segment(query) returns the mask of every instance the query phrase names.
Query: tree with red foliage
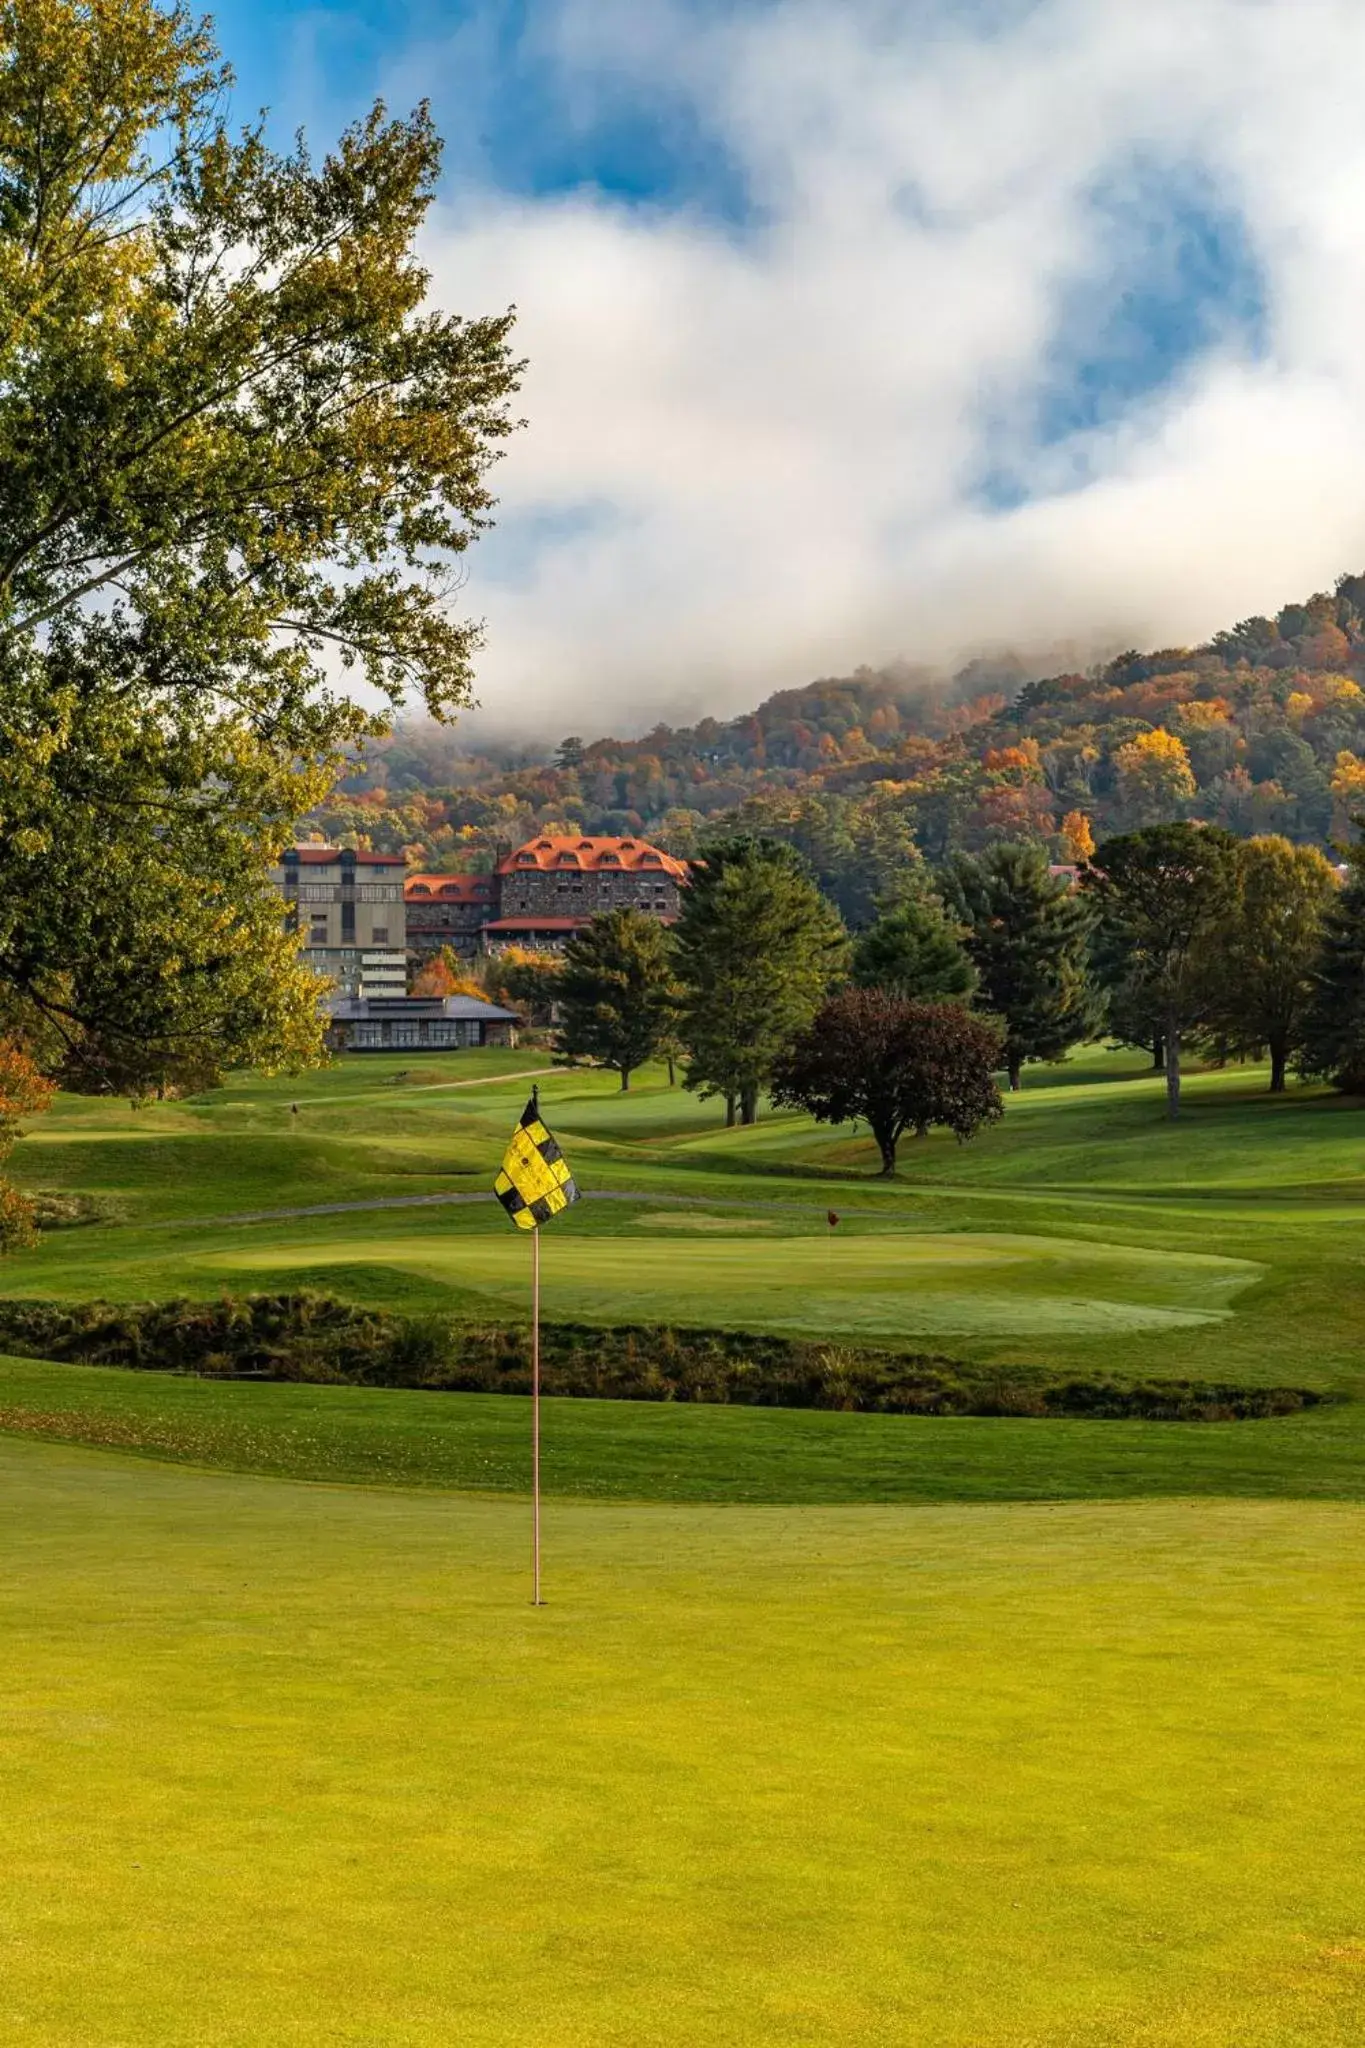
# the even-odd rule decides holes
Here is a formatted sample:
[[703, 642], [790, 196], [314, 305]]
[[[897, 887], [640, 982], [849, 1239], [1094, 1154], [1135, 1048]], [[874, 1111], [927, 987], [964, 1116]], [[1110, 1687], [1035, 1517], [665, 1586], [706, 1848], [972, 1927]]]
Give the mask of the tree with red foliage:
[[994, 1073], [1000, 1059], [1000, 1041], [992, 1025], [953, 1003], [917, 1003], [874, 989], [851, 988], [830, 999], [780, 1062], [774, 1077], [773, 1101], [805, 1109], [821, 1123], [866, 1122], [879, 1148], [883, 1177], [895, 1174], [898, 1141], [908, 1128], [924, 1134], [933, 1126], [947, 1127], [963, 1143], [1003, 1113]]
[[[18, 1128], [21, 1118], [46, 1110], [54, 1090], [54, 1084], [45, 1079], [26, 1052], [10, 1040], [0, 1040], [0, 1161], [7, 1157], [20, 1133]], [[0, 1250], [25, 1243], [32, 1240], [31, 1205], [15, 1186], [0, 1179]]]

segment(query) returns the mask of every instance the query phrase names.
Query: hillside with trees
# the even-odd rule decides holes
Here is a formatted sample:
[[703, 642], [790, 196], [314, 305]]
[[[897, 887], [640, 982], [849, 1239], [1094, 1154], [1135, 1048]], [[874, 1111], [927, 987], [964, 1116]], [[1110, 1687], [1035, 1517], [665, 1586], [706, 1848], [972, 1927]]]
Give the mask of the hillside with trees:
[[780, 691], [748, 715], [675, 729], [661, 724], [638, 740], [570, 737], [538, 759], [532, 749], [466, 752], [457, 730], [408, 724], [369, 749], [314, 820], [327, 834], [410, 856], [424, 867], [449, 870], [489, 865], [496, 846], [542, 830], [643, 833], [685, 857], [715, 830], [762, 832], [796, 845], [851, 924], [861, 927], [916, 850], [933, 863], [1005, 842], [1037, 844], [1054, 860], [1084, 859], [1102, 837], [1184, 819], [1219, 825], [1239, 836], [1276, 833], [1296, 844], [1325, 846], [1346, 833], [1351, 814], [1365, 805], [1365, 574], [1268, 617], [1250, 617], [1198, 647], [1127, 653], [1086, 671], [1031, 678], [1014, 657], [976, 663], [947, 679], [902, 664]]

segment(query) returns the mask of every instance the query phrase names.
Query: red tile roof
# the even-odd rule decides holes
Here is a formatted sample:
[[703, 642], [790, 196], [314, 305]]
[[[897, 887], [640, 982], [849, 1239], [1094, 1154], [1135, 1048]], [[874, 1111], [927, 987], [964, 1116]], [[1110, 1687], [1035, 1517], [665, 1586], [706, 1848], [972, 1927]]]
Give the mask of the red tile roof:
[[414, 874], [407, 878], [404, 892], [406, 901], [455, 901], [463, 903], [486, 903], [492, 900], [493, 878], [486, 874]]
[[531, 840], [505, 857], [498, 865], [498, 874], [507, 875], [535, 868], [544, 871], [554, 870], [655, 872], [666, 874], [679, 881], [687, 881], [688, 865], [642, 839], [614, 837], [580, 837], [569, 835], [547, 835]]

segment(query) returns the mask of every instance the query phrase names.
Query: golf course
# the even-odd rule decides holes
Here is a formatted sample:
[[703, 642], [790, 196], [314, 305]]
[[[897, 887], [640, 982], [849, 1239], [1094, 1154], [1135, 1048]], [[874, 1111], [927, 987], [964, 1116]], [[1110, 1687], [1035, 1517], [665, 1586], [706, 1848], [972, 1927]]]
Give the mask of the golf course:
[[746, 1130], [648, 1068], [630, 1088], [524, 1050], [348, 1058], [297, 1079], [239, 1078], [202, 1097], [141, 1105], [61, 1095], [18, 1144], [12, 1168], [55, 1226], [0, 1265], [0, 1302], [159, 1303], [308, 1289], [386, 1315], [502, 1327], [527, 1321], [531, 1254], [489, 1189], [532, 1082], [585, 1198], [541, 1233], [545, 1322], [746, 1332], [936, 1356], [1002, 1371], [1303, 1390], [1301, 1411], [1234, 1422], [872, 1413], [659, 1400], [551, 1399], [544, 1417], [546, 1608], [528, 1605], [529, 1404], [511, 1396], [230, 1378], [15, 1357], [1, 1359], [0, 2043], [459, 2044], [466, 2048], [907, 2043], [962, 2048], [1277, 2048], [1358, 2042], [1364, 2029], [1365, 1375], [1360, 1362], [1365, 1129], [1354, 1101], [1301, 1087], [1271, 1099], [1258, 1066], [1192, 1073], [1177, 1124], [1139, 1055], [1093, 1048], [1027, 1082], [974, 1143], [908, 1138], [889, 1183], [865, 1134], [768, 1109]]

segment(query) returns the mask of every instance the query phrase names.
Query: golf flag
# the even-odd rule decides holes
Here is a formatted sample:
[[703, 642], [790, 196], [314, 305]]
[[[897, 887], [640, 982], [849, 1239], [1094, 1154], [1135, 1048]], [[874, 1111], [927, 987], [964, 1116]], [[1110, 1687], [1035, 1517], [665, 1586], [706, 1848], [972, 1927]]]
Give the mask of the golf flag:
[[538, 1091], [534, 1091], [511, 1138], [501, 1169], [494, 1183], [494, 1192], [517, 1227], [532, 1231], [578, 1199], [578, 1192], [560, 1148], [540, 1118]]

